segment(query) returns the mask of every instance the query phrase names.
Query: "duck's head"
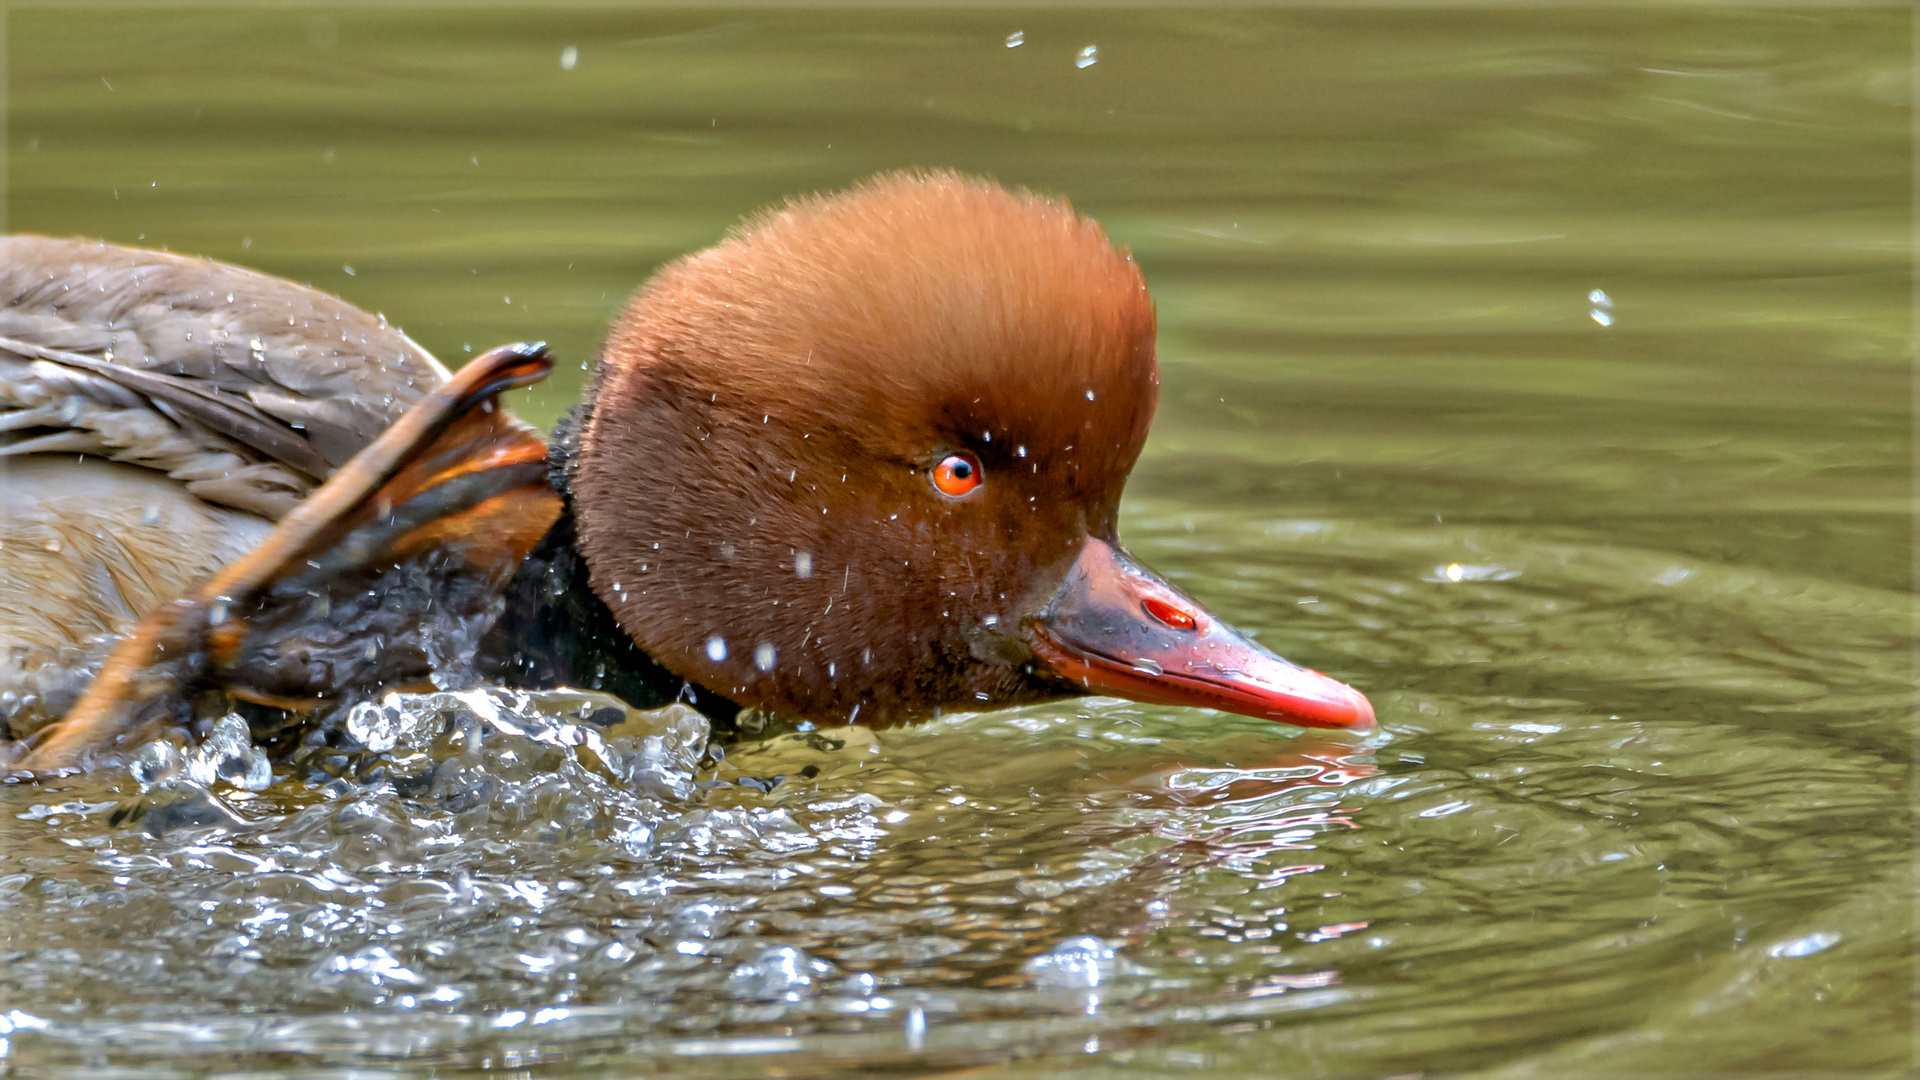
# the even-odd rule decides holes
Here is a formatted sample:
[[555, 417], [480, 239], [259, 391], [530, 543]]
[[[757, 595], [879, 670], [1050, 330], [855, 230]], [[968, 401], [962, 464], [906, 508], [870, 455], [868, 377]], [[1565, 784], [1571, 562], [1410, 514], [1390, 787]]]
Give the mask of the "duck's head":
[[1066, 204], [948, 173], [885, 176], [830, 197], [803, 200], [751, 220], [718, 246], [668, 265], [639, 293], [609, 339], [582, 424], [571, 484], [582, 552], [595, 590], [642, 649], [681, 675], [741, 703], [817, 720], [885, 723], [947, 709], [987, 708], [1092, 692], [1162, 703], [1198, 705], [1318, 727], [1369, 727], [1373, 711], [1359, 692], [1271, 655], [1128, 556], [1117, 536], [1118, 499], [1147, 434], [1158, 394], [1154, 309], [1134, 261]]

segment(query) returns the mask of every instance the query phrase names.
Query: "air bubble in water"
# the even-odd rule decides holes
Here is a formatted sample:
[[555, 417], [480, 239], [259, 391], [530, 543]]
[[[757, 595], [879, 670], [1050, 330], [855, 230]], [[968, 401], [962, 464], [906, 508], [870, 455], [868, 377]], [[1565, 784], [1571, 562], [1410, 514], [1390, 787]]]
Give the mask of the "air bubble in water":
[[399, 711], [375, 702], [362, 702], [353, 706], [349, 712], [346, 724], [348, 734], [375, 753], [384, 753], [391, 750], [397, 744], [403, 724]]
[[1091, 989], [1111, 980], [1121, 969], [1121, 961], [1112, 945], [1097, 936], [1083, 935], [1066, 939], [1047, 953], [1029, 959], [1023, 966], [1023, 970], [1034, 978], [1036, 985], [1047, 988], [1072, 989]]
[[831, 973], [832, 966], [823, 961], [815, 960], [802, 950], [789, 946], [771, 946], [761, 950], [749, 961], [736, 967], [728, 977], [726, 985], [729, 992], [742, 998], [797, 1000], [815, 984], [817, 978]]

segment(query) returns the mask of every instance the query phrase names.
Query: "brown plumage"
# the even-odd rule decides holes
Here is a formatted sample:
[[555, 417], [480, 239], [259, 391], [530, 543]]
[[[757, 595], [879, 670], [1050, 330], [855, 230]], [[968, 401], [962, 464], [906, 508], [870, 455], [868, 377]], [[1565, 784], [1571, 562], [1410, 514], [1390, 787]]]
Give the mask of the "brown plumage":
[[111, 636], [125, 633], [137, 618], [247, 552], [281, 518], [448, 374], [437, 360], [384, 320], [309, 287], [210, 260], [75, 239], [0, 236], [0, 570], [0, 735], [31, 731], [64, 711]]
[[[884, 720], [944, 705], [998, 705], [1060, 693], [1027, 673], [1015, 616], [1054, 588], [1086, 535], [1114, 539], [1118, 495], [1147, 433], [1157, 394], [1153, 309], [1137, 266], [1066, 204], [945, 173], [887, 176], [830, 199], [806, 199], [751, 220], [720, 245], [666, 267], [639, 295], [609, 340], [573, 480], [582, 544], [595, 588], [641, 647], [669, 666], [740, 701], [810, 715]], [[964, 449], [984, 465], [985, 484], [962, 500], [941, 496], [925, 475], [945, 454]]]

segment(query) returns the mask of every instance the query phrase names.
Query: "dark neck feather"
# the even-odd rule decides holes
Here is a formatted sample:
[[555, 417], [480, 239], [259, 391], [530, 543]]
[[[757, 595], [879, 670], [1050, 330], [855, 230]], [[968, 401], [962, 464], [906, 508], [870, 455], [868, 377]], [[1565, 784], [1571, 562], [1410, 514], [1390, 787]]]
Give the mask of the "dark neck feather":
[[564, 500], [563, 513], [509, 583], [504, 595], [505, 609], [481, 646], [478, 666], [483, 675], [507, 685], [532, 689], [570, 686], [610, 692], [638, 708], [654, 708], [682, 700], [722, 724], [730, 725], [740, 706], [671, 673], [639, 648], [590, 586], [585, 561], [577, 549], [571, 486], [579, 427], [588, 407], [582, 404], [558, 423], [549, 441], [548, 479]]

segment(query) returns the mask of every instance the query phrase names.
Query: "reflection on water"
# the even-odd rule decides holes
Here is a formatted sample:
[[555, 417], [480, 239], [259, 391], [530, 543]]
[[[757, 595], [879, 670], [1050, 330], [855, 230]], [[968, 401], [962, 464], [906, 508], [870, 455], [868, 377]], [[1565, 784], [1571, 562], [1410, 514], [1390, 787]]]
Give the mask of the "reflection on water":
[[[1209, 714], [1093, 700], [881, 731], [772, 729], [721, 747], [693, 714], [636, 715], [587, 695], [433, 694], [336, 718], [269, 778], [237, 745], [143, 758], [130, 773], [0, 790], [0, 1040], [27, 1073], [267, 1067], [842, 1072], [858, 1064], [990, 1063], [1000, 1073], [1046, 1073], [1089, 1061], [1152, 1073], [1610, 1075], [1659, 1069], [1847, 1071], [1905, 1062], [1910, 991], [1909, 17], [1905, 11], [1048, 13], [482, 12], [327, 10], [82, 14], [31, 8], [9, 13], [9, 227], [195, 250], [311, 281], [392, 318], [443, 357], [534, 336], [581, 360], [650, 266], [707, 242], [753, 205], [903, 164], [948, 164], [1071, 195], [1137, 253], [1160, 304], [1163, 407], [1122, 516], [1133, 549], [1276, 650], [1369, 690], [1383, 723], [1364, 743]], [[545, 423], [578, 393], [580, 369], [516, 406]]]

